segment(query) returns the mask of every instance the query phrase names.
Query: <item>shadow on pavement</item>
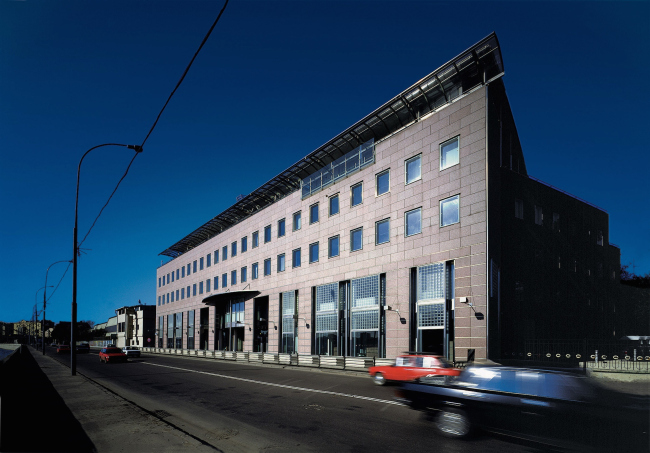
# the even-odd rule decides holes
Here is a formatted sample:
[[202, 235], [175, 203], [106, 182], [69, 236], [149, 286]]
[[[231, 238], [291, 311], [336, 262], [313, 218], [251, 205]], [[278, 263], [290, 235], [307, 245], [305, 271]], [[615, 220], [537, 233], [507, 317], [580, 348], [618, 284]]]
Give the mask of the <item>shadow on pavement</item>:
[[21, 350], [16, 351], [0, 368], [0, 395], [1, 401], [0, 451], [7, 452], [96, 452], [94, 445], [56, 391], [47, 377], [40, 368], [27, 347], [23, 346]]

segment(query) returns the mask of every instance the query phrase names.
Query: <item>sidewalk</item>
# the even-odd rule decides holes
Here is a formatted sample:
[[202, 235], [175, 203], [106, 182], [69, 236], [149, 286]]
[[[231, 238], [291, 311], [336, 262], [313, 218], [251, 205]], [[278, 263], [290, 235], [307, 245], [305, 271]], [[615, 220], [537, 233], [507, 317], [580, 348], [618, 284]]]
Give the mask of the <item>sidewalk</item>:
[[33, 349], [24, 348], [10, 370], [4, 370], [2, 380], [4, 388], [2, 396], [2, 451], [87, 452], [141, 452], [216, 451], [214, 447], [200, 442], [81, 376], [71, 376], [69, 368]]

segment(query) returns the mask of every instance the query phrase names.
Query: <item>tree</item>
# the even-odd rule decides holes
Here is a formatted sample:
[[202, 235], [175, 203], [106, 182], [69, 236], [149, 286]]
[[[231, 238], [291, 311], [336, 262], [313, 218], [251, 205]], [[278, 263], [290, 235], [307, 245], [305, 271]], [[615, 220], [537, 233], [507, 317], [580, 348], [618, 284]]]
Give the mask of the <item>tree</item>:
[[650, 288], [650, 271], [644, 275], [637, 275], [629, 271], [629, 264], [627, 265], [622, 265], [620, 273], [620, 280], [622, 284], [639, 288]]

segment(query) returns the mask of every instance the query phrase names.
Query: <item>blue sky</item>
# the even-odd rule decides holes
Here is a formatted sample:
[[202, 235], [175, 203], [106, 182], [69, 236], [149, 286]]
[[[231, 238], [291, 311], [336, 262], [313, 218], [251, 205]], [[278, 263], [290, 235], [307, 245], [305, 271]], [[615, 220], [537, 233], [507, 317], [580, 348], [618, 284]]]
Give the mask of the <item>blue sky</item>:
[[[112, 200], [84, 244], [85, 254], [79, 259], [78, 318], [104, 322], [119, 306], [155, 302], [156, 269], [164, 258], [159, 253], [261, 185], [406, 88], [495, 30], [500, 41], [506, 74], [504, 80], [522, 144], [529, 174], [605, 209], [610, 215], [610, 242], [620, 245], [623, 264], [634, 262], [636, 273], [650, 272], [649, 147], [647, 142], [650, 68], [650, 2], [583, 2], [273, 1], [261, 2], [233, 0]], [[87, 149], [106, 142], [140, 144], [222, 6], [221, 1], [114, 1], [110, 2], [0, 1], [0, 237], [4, 254], [0, 264], [0, 320], [11, 322], [30, 317], [49, 264], [71, 258], [77, 164]], [[83, 162], [79, 204], [79, 236], [84, 236], [129, 163], [133, 152], [116, 146], [95, 149]], [[51, 267], [47, 284], [61, 284], [48, 302], [48, 319], [69, 321], [72, 281], [64, 263]]]

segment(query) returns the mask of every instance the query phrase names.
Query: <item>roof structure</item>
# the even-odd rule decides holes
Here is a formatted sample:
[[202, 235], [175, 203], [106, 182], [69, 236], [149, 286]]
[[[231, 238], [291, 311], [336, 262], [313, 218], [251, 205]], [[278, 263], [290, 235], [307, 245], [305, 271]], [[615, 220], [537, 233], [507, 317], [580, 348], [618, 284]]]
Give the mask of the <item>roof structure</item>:
[[436, 111], [467, 93], [502, 76], [504, 71], [500, 48], [496, 34], [492, 33], [407, 89], [273, 178], [173, 245], [159, 254], [175, 258], [189, 251], [279, 200], [300, 189], [302, 179], [319, 170], [369, 140], [376, 142], [420, 120], [423, 116]]

